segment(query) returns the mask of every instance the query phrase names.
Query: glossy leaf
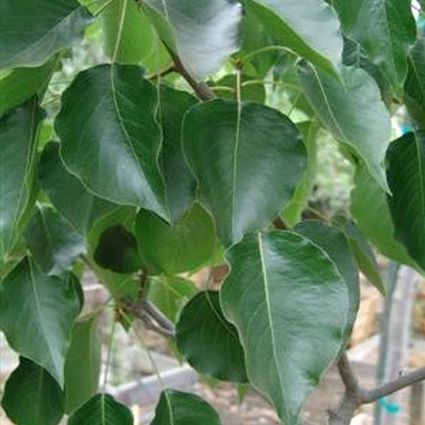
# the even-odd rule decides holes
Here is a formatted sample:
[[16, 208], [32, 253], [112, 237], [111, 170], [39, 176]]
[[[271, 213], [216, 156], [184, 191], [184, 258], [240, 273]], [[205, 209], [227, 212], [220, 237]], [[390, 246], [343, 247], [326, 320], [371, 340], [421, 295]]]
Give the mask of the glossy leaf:
[[397, 238], [403, 243], [411, 257], [416, 261], [421, 268], [425, 269], [425, 182], [424, 178], [425, 148], [425, 135], [421, 130], [415, 134], [409, 133], [391, 143], [387, 154], [388, 168], [387, 172], [391, 191], [393, 196], [387, 197], [394, 225]]
[[300, 234], [309, 239], [325, 251], [334, 263], [338, 270], [345, 280], [348, 289], [349, 305], [349, 309], [346, 328], [346, 336], [348, 339], [356, 319], [360, 301], [360, 290], [358, 273], [353, 253], [346, 236], [342, 231], [337, 228], [318, 221], [310, 220], [306, 220], [297, 224], [294, 229], [296, 233]]
[[173, 223], [180, 219], [185, 212], [193, 202], [195, 195], [196, 182], [185, 161], [182, 150], [181, 141], [181, 131], [183, 118], [188, 109], [197, 103], [196, 99], [188, 93], [163, 85], [160, 92], [160, 100], [159, 121], [161, 125], [162, 131], [163, 144], [161, 154], [162, 165], [166, 186], [166, 199], [170, 215], [170, 220]]
[[378, 87], [374, 80], [363, 69], [347, 68], [342, 68], [340, 78], [314, 68], [303, 61], [298, 68], [298, 72], [303, 91], [323, 123], [338, 141], [350, 147], [366, 164], [370, 173], [381, 186], [386, 190], [388, 189], [384, 165], [385, 153], [390, 140], [391, 129], [390, 116], [384, 104]]
[[243, 383], [247, 381], [243, 348], [240, 342], [236, 328], [224, 316], [221, 308], [218, 291], [203, 291], [192, 298], [183, 309], [176, 327], [176, 337], [178, 349], [192, 367], [203, 374], [226, 381]]
[[97, 327], [99, 315], [93, 315], [76, 322], [72, 331], [71, 344], [66, 355], [65, 368], [65, 411], [68, 413], [79, 407], [96, 394], [101, 370], [101, 343]]
[[270, 233], [250, 234], [228, 251], [227, 258], [232, 269], [221, 289], [222, 308], [227, 319], [237, 327], [245, 352], [248, 377], [251, 383], [272, 401], [281, 419], [288, 425], [295, 425], [304, 400], [318, 384], [321, 376], [333, 361], [343, 346], [349, 306], [348, 301], [348, 290], [344, 279], [326, 253], [306, 238], [290, 232], [275, 231]]
[[242, 15], [242, 6], [238, 1], [226, 0], [199, 0], [195, 2], [191, 0], [146, 0], [144, 4], [145, 10], [155, 26], [163, 42], [172, 53], [178, 56], [188, 71], [197, 78], [203, 78], [218, 71], [228, 57], [239, 48], [239, 27]]
[[7, 380], [2, 401], [2, 406], [8, 417], [17, 425], [57, 425], [64, 414], [64, 395], [62, 390], [58, 384], [46, 370], [29, 360], [21, 357], [18, 366]]
[[360, 44], [375, 64], [379, 65], [383, 72], [396, 88], [402, 88], [407, 72], [407, 63], [406, 59], [409, 48], [416, 42], [416, 26], [411, 7], [411, 0], [334, 0], [333, 5], [338, 11], [344, 32], [347, 36]]
[[81, 307], [78, 288], [79, 283], [73, 275], [68, 275], [60, 279], [56, 277], [49, 277], [45, 275], [31, 258], [27, 257], [3, 280], [0, 286], [0, 328], [4, 333], [11, 348], [18, 353], [45, 368], [62, 387], [64, 379], [64, 365], [66, 352], [69, 347], [73, 322]]
[[306, 151], [299, 131], [289, 119], [278, 111], [265, 106], [252, 103], [242, 103], [239, 108], [237, 102], [218, 99], [193, 107], [186, 115], [183, 127], [183, 143], [185, 154], [198, 182], [201, 200], [211, 212], [214, 218], [221, 241], [227, 246], [241, 239], [245, 233], [261, 229], [271, 221], [283, 208], [293, 196], [298, 182], [306, 166]]
[[385, 256], [399, 263], [406, 264], [412, 266], [414, 265], [403, 245], [395, 238], [395, 230], [387, 200], [386, 194], [369, 175], [363, 166], [358, 166], [356, 170], [355, 179], [355, 187], [351, 194], [351, 211], [359, 227], [367, 237], [378, 249]]
[[168, 389], [161, 393], [161, 396], [155, 412], [155, 418], [150, 425], [197, 425], [201, 424], [206, 425], [221, 425], [220, 419], [216, 411], [206, 402], [196, 395]]
[[365, 235], [356, 225], [353, 221], [343, 217], [336, 217], [335, 222], [345, 233], [348, 239], [359, 269], [368, 280], [383, 294], [385, 294], [385, 284], [380, 273], [378, 265], [373, 251]]
[[100, 15], [101, 24], [104, 36], [105, 47], [105, 51], [111, 59], [115, 55], [115, 62], [126, 64], [138, 64], [147, 56], [152, 55], [155, 44], [155, 32], [141, 8], [135, 1], [123, 0], [114, 0], [110, 5], [106, 7]]
[[87, 233], [97, 220], [118, 208], [118, 206], [95, 196], [85, 188], [79, 179], [67, 171], [60, 157], [59, 152], [60, 145], [56, 142], [51, 142], [46, 145], [41, 156], [39, 167], [39, 179], [42, 187], [57, 210], [83, 235]]
[[0, 148], [1, 152], [0, 161], [0, 200], [0, 260], [12, 249], [16, 241], [20, 227], [20, 222], [31, 199], [34, 176], [34, 167], [37, 139], [37, 131], [45, 113], [38, 107], [36, 99], [33, 99], [22, 106], [7, 113], [0, 118]]
[[53, 58], [41, 66], [34, 68], [18, 68], [13, 70], [4, 77], [0, 79], [0, 116], [4, 114], [6, 111], [18, 106], [37, 94], [42, 95], [54, 71], [57, 64], [57, 59]]
[[143, 77], [143, 69], [133, 65], [101, 65], [80, 73], [62, 97], [62, 108], [55, 122], [55, 129], [62, 141], [61, 154], [67, 169], [80, 178], [90, 191], [105, 199], [119, 204], [140, 206], [152, 210], [164, 218], [168, 216], [165, 205], [164, 183], [159, 169], [158, 158], [161, 141], [161, 133], [155, 119], [157, 104], [157, 96], [155, 87]]
[[137, 240], [134, 235], [127, 230], [123, 225], [115, 225], [105, 230], [101, 235], [94, 254], [95, 261], [102, 267], [118, 273], [131, 273], [141, 269], [143, 265], [138, 252]]
[[84, 240], [80, 234], [76, 232], [70, 224], [65, 220], [51, 207], [44, 207], [38, 206], [35, 210], [25, 232], [25, 236], [29, 250], [31, 251], [33, 257], [39, 264], [44, 272], [50, 276], [59, 276], [72, 270], [73, 265], [78, 258], [85, 253], [86, 249]]
[[408, 58], [408, 73], [404, 88], [404, 99], [406, 107], [410, 116], [414, 122], [416, 127], [421, 129], [425, 129], [425, 39], [421, 37], [410, 51]]
[[197, 203], [177, 222], [171, 226], [154, 214], [145, 210], [140, 210], [136, 220], [135, 231], [139, 249], [142, 259], [151, 274], [158, 274], [162, 272], [171, 275], [194, 270], [206, 263], [214, 253], [216, 240], [214, 224], [209, 214]]
[[12, 68], [26, 66], [40, 66], [56, 52], [61, 49], [70, 46], [81, 38], [85, 27], [92, 19], [91, 14], [75, 0], [34, 0], [30, 1], [24, 0], [2, 0], [0, 4], [0, 32], [2, 36], [2, 42], [0, 50], [0, 68]]
[[315, 64], [330, 70], [335, 70], [340, 66], [343, 46], [340, 25], [331, 6], [320, 0], [253, 0], [255, 12], [272, 33], [279, 43]]
[[113, 399], [113, 397], [107, 394], [98, 394], [93, 397], [77, 410], [71, 414], [68, 421], [68, 425], [134, 425], [133, 416], [131, 412], [127, 407]]
[[149, 298], [162, 313], [173, 322], [176, 322], [180, 312], [186, 302], [196, 294], [198, 290], [193, 282], [187, 279], [177, 276], [164, 276], [160, 276], [151, 278], [151, 282], [149, 290]]

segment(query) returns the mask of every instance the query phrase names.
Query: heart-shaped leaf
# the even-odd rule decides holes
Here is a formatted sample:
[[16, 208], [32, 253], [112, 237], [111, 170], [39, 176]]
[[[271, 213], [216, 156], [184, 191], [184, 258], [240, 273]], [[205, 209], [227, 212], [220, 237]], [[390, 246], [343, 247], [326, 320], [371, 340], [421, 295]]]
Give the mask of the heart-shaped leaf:
[[322, 122], [338, 141], [350, 147], [365, 163], [370, 173], [384, 190], [388, 190], [384, 165], [385, 153], [390, 142], [391, 128], [390, 115], [384, 104], [378, 87], [372, 77], [363, 70], [358, 68], [342, 68], [340, 78], [315, 68], [303, 61], [298, 67], [298, 73], [303, 90], [310, 103], [316, 111]]
[[81, 407], [70, 415], [68, 422], [68, 425], [133, 425], [134, 423], [133, 416], [130, 410], [122, 404], [117, 402], [108, 394], [97, 394], [88, 401]]
[[166, 390], [161, 393], [161, 396], [155, 412], [155, 418], [150, 425], [197, 425], [201, 424], [206, 425], [221, 425], [221, 421], [216, 411], [206, 402], [196, 395], [173, 390]]
[[64, 393], [58, 384], [46, 370], [29, 360], [21, 357], [19, 365], [10, 376], [6, 382], [4, 394], [2, 401], [2, 406], [8, 417], [17, 425], [57, 425], [64, 414]]
[[244, 383], [247, 381], [243, 348], [239, 340], [236, 328], [224, 317], [220, 303], [218, 291], [203, 291], [196, 295], [187, 303], [183, 309], [176, 327], [176, 336], [178, 349], [189, 363], [193, 367], [199, 372], [225, 381]]
[[195, 106], [187, 112], [183, 125], [183, 148], [189, 163], [198, 181], [200, 198], [213, 215], [220, 239], [227, 246], [241, 239], [245, 233], [262, 229], [275, 217], [291, 199], [306, 166], [306, 150], [300, 133], [294, 124], [285, 116], [276, 110], [262, 105], [251, 103], [243, 103], [239, 105], [234, 101], [218, 99]]
[[70, 344], [71, 332], [74, 320], [80, 311], [81, 303], [78, 287], [79, 283], [73, 275], [67, 275], [61, 278], [46, 276], [32, 259], [27, 257], [0, 283], [0, 328], [4, 333], [12, 349], [18, 353], [45, 368], [56, 380], [62, 387], [64, 380], [64, 365], [66, 352]]
[[82, 37], [84, 29], [92, 20], [92, 15], [75, 0], [30, 0], [2, 0], [0, 4], [0, 32], [2, 36], [2, 41], [0, 49], [0, 68], [12, 68], [26, 66], [41, 66], [53, 54], [63, 48], [70, 46]]
[[216, 242], [214, 224], [208, 213], [199, 205], [195, 204], [184, 216], [173, 225], [169, 225], [156, 215], [146, 210], [140, 210], [136, 220], [135, 231], [139, 249], [143, 261], [149, 270], [150, 274], [159, 274], [164, 272], [170, 275], [195, 270], [208, 261], [214, 253]]
[[156, 89], [151, 83], [143, 78], [143, 69], [134, 65], [101, 65], [80, 73], [62, 97], [62, 108], [55, 122], [55, 129], [62, 141], [61, 154], [66, 166], [73, 174], [77, 175], [90, 191], [103, 198], [119, 204], [140, 206], [151, 210], [167, 220], [168, 214], [165, 205], [165, 191], [163, 179], [158, 164], [158, 158], [161, 142], [161, 134], [155, 118], [158, 103]]
[[296, 425], [300, 410], [307, 397], [318, 384], [321, 376], [334, 360], [343, 346], [349, 308], [346, 282], [329, 257], [323, 250], [306, 238], [290, 232], [275, 231], [270, 233], [250, 234], [228, 251], [227, 256], [231, 269], [221, 289], [221, 298], [224, 315], [237, 327], [245, 352], [248, 377], [251, 383], [272, 401], [281, 419], [287, 425]]

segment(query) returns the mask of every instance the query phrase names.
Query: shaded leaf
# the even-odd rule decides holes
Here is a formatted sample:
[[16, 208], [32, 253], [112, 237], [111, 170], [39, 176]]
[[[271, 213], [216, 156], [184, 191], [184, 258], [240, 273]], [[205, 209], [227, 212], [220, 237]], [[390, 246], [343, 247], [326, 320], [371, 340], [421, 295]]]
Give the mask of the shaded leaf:
[[127, 230], [123, 225], [115, 225], [105, 230], [101, 235], [94, 254], [95, 261], [102, 267], [118, 273], [131, 273], [141, 269], [143, 265], [138, 252], [137, 240], [134, 235]]
[[180, 218], [193, 202], [195, 195], [196, 182], [185, 161], [182, 150], [181, 141], [181, 133], [182, 123], [184, 115], [188, 109], [197, 103], [196, 99], [188, 93], [163, 85], [160, 92], [160, 100], [159, 121], [161, 125], [163, 142], [161, 154], [162, 163], [166, 187], [166, 199], [172, 224]]
[[151, 283], [149, 289], [149, 298], [167, 318], [174, 322], [176, 322], [181, 309], [188, 300], [197, 293], [197, 289], [194, 283], [187, 279], [177, 276], [164, 276], [160, 276], [151, 278]]
[[378, 249], [382, 254], [391, 259], [400, 263], [414, 266], [414, 262], [412, 261], [403, 245], [395, 238], [395, 230], [385, 192], [377, 184], [370, 176], [364, 166], [357, 166], [355, 177], [355, 187], [351, 193], [351, 211], [359, 227], [367, 237]]
[[2, 153], [0, 157], [0, 236], [0, 260], [4, 258], [16, 242], [19, 233], [21, 220], [28, 206], [31, 202], [34, 176], [34, 168], [37, 140], [37, 132], [40, 124], [44, 117], [44, 112], [38, 107], [36, 98], [7, 113], [0, 118], [0, 148]]
[[348, 37], [356, 41], [361, 45], [373, 62], [381, 68], [383, 72], [396, 88], [402, 88], [407, 72], [407, 63], [406, 59], [409, 48], [416, 42], [416, 25], [411, 8], [411, 0], [334, 0], [333, 5], [338, 11], [344, 32]]
[[262, 105], [251, 103], [242, 103], [239, 108], [237, 102], [218, 99], [193, 107], [186, 115], [183, 126], [183, 147], [190, 166], [198, 180], [199, 192], [202, 201], [213, 215], [221, 241], [227, 246], [241, 239], [245, 233], [261, 229], [275, 217], [291, 199], [306, 165], [306, 151], [299, 131], [289, 119], [278, 111]]
[[[265, 103], [266, 93], [265, 86], [252, 78], [242, 74], [241, 81], [241, 99], [244, 101], [249, 101], [259, 103]], [[237, 78], [235, 74], [230, 74], [223, 77], [216, 82], [217, 88], [212, 87], [216, 95], [223, 98], [236, 99], [237, 83]]]
[[39, 178], [42, 187], [57, 210], [83, 235], [87, 233], [98, 219], [118, 208], [118, 206], [95, 196], [85, 188], [79, 179], [67, 171], [60, 157], [59, 152], [60, 144], [56, 142], [51, 142], [46, 145], [41, 156], [39, 167]]
[[213, 407], [196, 395], [168, 389], [161, 393], [161, 396], [155, 412], [155, 418], [150, 425], [197, 425], [201, 424], [206, 425], [221, 425], [220, 419]]
[[319, 66], [330, 70], [337, 69], [341, 61], [343, 45], [340, 25], [331, 6], [320, 0], [251, 0], [256, 13], [276, 39], [278, 43], [295, 52], [302, 57]]
[[0, 50], [0, 68], [12, 68], [26, 66], [40, 66], [51, 56], [60, 49], [70, 46], [82, 37], [84, 29], [92, 20], [92, 15], [75, 0], [34, 0], [30, 1], [24, 0], [2, 0], [0, 4], [0, 32], [2, 36], [2, 42]]
[[77, 288], [79, 284], [74, 275], [68, 275], [61, 278], [45, 276], [32, 259], [27, 257], [15, 267], [1, 283], [0, 288], [0, 328], [4, 333], [11, 348], [16, 352], [40, 365], [48, 371], [62, 387], [63, 385], [65, 355], [70, 344], [71, 332], [74, 320], [80, 311], [80, 300]]
[[157, 104], [156, 88], [148, 81], [144, 79], [142, 68], [134, 65], [100, 65], [80, 73], [63, 95], [62, 100], [62, 108], [55, 122], [55, 129], [62, 141], [61, 152], [65, 165], [73, 174], [77, 175], [90, 191], [103, 198], [119, 204], [140, 206], [152, 210], [164, 218], [168, 216], [165, 205], [164, 183], [159, 169], [158, 158], [161, 141], [161, 133], [155, 119]]
[[275, 231], [270, 233], [250, 234], [228, 251], [227, 256], [231, 269], [221, 289], [222, 308], [227, 319], [237, 327], [245, 351], [247, 371], [250, 382], [272, 401], [281, 419], [288, 425], [295, 424], [304, 401], [318, 384], [321, 376], [334, 360], [343, 346], [349, 306], [348, 301], [348, 290], [344, 279], [326, 253], [306, 238], [290, 232]]
[[214, 253], [216, 241], [214, 225], [210, 215], [199, 205], [195, 203], [192, 208], [188, 210], [182, 218], [173, 225], [169, 225], [156, 215], [146, 210], [140, 210], [136, 219], [135, 230], [139, 251], [144, 262], [151, 274], [158, 274], [162, 272], [171, 275], [194, 270], [206, 263]]
[[6, 382], [4, 394], [2, 401], [2, 406], [8, 417], [17, 425], [57, 425], [64, 414], [64, 395], [62, 390], [56, 381], [46, 370], [29, 360], [21, 357], [18, 366], [10, 376]]
[[38, 262], [42, 269], [47, 275], [54, 276], [59, 276], [72, 270], [73, 265], [78, 258], [86, 252], [85, 242], [81, 235], [51, 207], [44, 207], [38, 206], [35, 210], [25, 232], [25, 236], [29, 250], [30, 250], [34, 259]]
[[157, 30], [162, 40], [169, 50], [178, 56], [188, 71], [197, 78], [203, 78], [218, 71], [226, 59], [239, 48], [239, 27], [242, 15], [242, 6], [238, 1], [226, 0], [199, 0], [195, 2], [191, 0], [146, 0], [143, 4], [147, 13]]
[[105, 394], [97, 394], [88, 401], [81, 407], [70, 415], [68, 422], [68, 425], [134, 425], [133, 416], [130, 410], [122, 404], [115, 401], [112, 396]]
[[240, 342], [236, 328], [224, 316], [221, 308], [218, 291], [203, 291], [192, 298], [183, 309], [176, 327], [177, 346], [180, 352], [192, 367], [201, 373], [226, 381], [243, 383], [247, 381], [243, 348]]
[[101, 343], [97, 327], [99, 315], [93, 315], [76, 322], [73, 328], [72, 333], [71, 344], [66, 355], [65, 368], [65, 411], [68, 413], [79, 407], [93, 396], [97, 392], [99, 379], [101, 371]]
[[366, 164], [370, 173], [384, 189], [388, 190], [384, 165], [385, 153], [390, 141], [391, 127], [390, 116], [381, 98], [379, 89], [373, 78], [360, 68], [341, 68], [341, 79], [314, 68], [305, 62], [301, 62], [298, 67], [298, 72], [303, 91], [323, 123], [338, 141], [350, 147]]
[[387, 172], [392, 196], [388, 198], [388, 202], [394, 224], [396, 236], [405, 246], [409, 254], [418, 264], [421, 268], [425, 269], [425, 182], [424, 178], [425, 150], [425, 133], [419, 131], [415, 134], [409, 133], [392, 142], [387, 153], [388, 168]]

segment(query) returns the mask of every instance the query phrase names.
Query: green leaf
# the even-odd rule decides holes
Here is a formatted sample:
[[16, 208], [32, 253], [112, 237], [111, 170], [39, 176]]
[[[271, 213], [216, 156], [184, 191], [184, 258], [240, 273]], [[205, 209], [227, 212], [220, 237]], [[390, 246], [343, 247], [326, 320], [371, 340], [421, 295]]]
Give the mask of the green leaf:
[[156, 215], [146, 210], [140, 210], [136, 220], [135, 231], [139, 249], [143, 261], [151, 274], [165, 273], [171, 275], [194, 270], [206, 263], [214, 253], [216, 240], [214, 224], [209, 214], [197, 203], [192, 208], [188, 210], [182, 218], [173, 225], [169, 225]]
[[196, 395], [168, 389], [162, 392], [160, 399], [155, 412], [155, 417], [151, 424], [152, 425], [221, 425], [220, 419], [213, 407]]
[[105, 230], [101, 235], [94, 254], [95, 261], [102, 267], [118, 273], [131, 273], [141, 269], [143, 265], [139, 255], [136, 237], [131, 233], [122, 225], [115, 225]]
[[359, 269], [363, 274], [381, 293], [385, 295], [386, 289], [385, 284], [380, 273], [378, 265], [373, 251], [369, 244], [369, 243], [362, 231], [358, 228], [354, 222], [344, 217], [336, 217], [335, 222], [345, 233], [348, 239]]
[[414, 122], [415, 126], [421, 129], [425, 129], [425, 38], [419, 37], [414, 47], [410, 50], [408, 58], [408, 73], [404, 88], [404, 101], [409, 114]]
[[13, 247], [19, 234], [21, 220], [28, 206], [31, 201], [34, 177], [34, 168], [37, 140], [37, 132], [45, 113], [38, 106], [35, 98], [22, 106], [7, 113], [0, 118], [0, 149], [2, 153], [0, 157], [0, 200], [0, 260], [4, 258]]
[[394, 224], [396, 236], [405, 246], [409, 254], [418, 264], [421, 268], [425, 270], [425, 182], [424, 178], [425, 172], [425, 133], [419, 130], [416, 134], [408, 133], [390, 144], [387, 154], [388, 167], [387, 174], [392, 196], [388, 198], [388, 202]]
[[242, 103], [239, 108], [237, 102], [218, 99], [193, 107], [186, 115], [183, 125], [183, 147], [189, 163], [198, 181], [199, 193], [202, 201], [211, 212], [215, 220], [219, 236], [225, 247], [241, 239], [245, 233], [261, 229], [269, 223], [279, 213], [292, 197], [306, 165], [306, 151], [299, 131], [289, 119], [278, 111], [262, 105], [251, 103]]
[[64, 365], [66, 352], [70, 344], [71, 330], [75, 317], [79, 314], [81, 305], [78, 290], [79, 283], [73, 275], [68, 275], [61, 278], [45, 276], [32, 259], [27, 256], [0, 284], [0, 328], [4, 333], [11, 348], [18, 353], [40, 365], [48, 371], [62, 387], [64, 380]]
[[2, 404], [3, 408], [10, 420], [17, 425], [57, 425], [60, 421], [64, 413], [64, 396], [63, 392], [58, 384], [46, 370], [29, 360], [21, 357], [18, 366], [10, 376], [6, 383]]
[[0, 79], [0, 116], [9, 110], [20, 105], [35, 95], [42, 95], [57, 65], [57, 58], [53, 58], [41, 66], [34, 68], [18, 68], [13, 70], [4, 77]]
[[411, 8], [411, 0], [334, 0], [333, 4], [339, 14], [343, 30], [346, 35], [360, 44], [374, 63], [380, 67], [386, 76], [396, 88], [400, 89], [403, 85], [407, 72], [407, 54], [410, 47], [416, 42], [416, 25]]
[[314, 68], [305, 62], [301, 62], [298, 67], [298, 72], [303, 91], [323, 123], [338, 141], [350, 147], [366, 164], [370, 173], [384, 189], [388, 190], [384, 167], [385, 153], [390, 140], [391, 128], [390, 116], [382, 100], [379, 89], [373, 78], [362, 69], [345, 67], [341, 69], [340, 79], [332, 75]]
[[83, 235], [87, 234], [97, 220], [118, 208], [118, 206], [95, 196], [85, 188], [79, 179], [67, 171], [60, 157], [59, 152], [60, 144], [56, 142], [50, 142], [45, 147], [41, 156], [39, 167], [39, 179], [42, 187], [57, 210]]
[[279, 44], [295, 52], [302, 57], [319, 66], [332, 71], [338, 69], [342, 58], [343, 42], [339, 23], [331, 6], [320, 0], [250, 0], [251, 6], [275, 38]]
[[149, 289], [149, 298], [163, 314], [173, 322], [176, 322], [179, 314], [184, 304], [193, 296], [197, 293], [197, 289], [194, 283], [191, 281], [178, 276], [164, 276], [152, 277]]
[[297, 125], [304, 135], [304, 140], [307, 152], [307, 166], [297, 186], [294, 196], [283, 210], [282, 215], [284, 222], [290, 227], [292, 227], [301, 220], [302, 213], [307, 204], [313, 189], [316, 180], [317, 162], [317, 138], [319, 127], [315, 122], [306, 122], [304, 123], [298, 123]]
[[201, 373], [221, 380], [242, 383], [247, 383], [243, 348], [240, 342], [236, 328], [224, 317], [220, 303], [218, 291], [203, 291], [192, 298], [183, 309], [176, 327], [176, 337], [178, 349], [192, 367]]
[[351, 332], [356, 319], [360, 301], [360, 291], [358, 273], [353, 253], [346, 236], [342, 231], [337, 228], [318, 221], [307, 220], [297, 224], [293, 230], [298, 233], [309, 239], [325, 251], [334, 263], [338, 270], [345, 280], [348, 289], [349, 307], [346, 329], [346, 337], [348, 338]]
[[44, 207], [38, 206], [35, 210], [25, 232], [25, 236], [28, 247], [33, 257], [41, 267], [45, 274], [52, 276], [59, 276], [72, 270], [73, 265], [78, 258], [86, 252], [85, 241], [79, 233], [51, 207]]
[[72, 333], [71, 344], [66, 355], [65, 368], [65, 412], [69, 413], [79, 407], [93, 396], [97, 392], [99, 379], [101, 371], [101, 343], [97, 327], [98, 323], [99, 315], [92, 315], [76, 322], [73, 328]]
[[133, 416], [130, 410], [122, 404], [115, 401], [112, 396], [105, 394], [98, 394], [93, 397], [81, 407], [70, 415], [68, 422], [68, 425], [134, 425]]
[[82, 37], [84, 29], [92, 20], [92, 15], [75, 0], [34, 0], [30, 1], [24, 0], [2, 0], [0, 4], [0, 32], [2, 36], [2, 44], [0, 50], [0, 68], [11, 68], [27, 66], [40, 66], [51, 56], [59, 50], [72, 45]]
[[399, 263], [409, 265], [414, 267], [414, 263], [409, 256], [405, 248], [394, 236], [395, 230], [385, 192], [377, 184], [370, 176], [364, 166], [357, 166], [355, 176], [355, 187], [351, 194], [351, 211], [356, 220], [359, 227], [367, 237], [378, 249], [385, 256]]
[[296, 424], [300, 410], [306, 398], [318, 384], [321, 376], [334, 360], [343, 346], [349, 306], [348, 301], [348, 290], [344, 279], [326, 253], [306, 238], [290, 232], [275, 231], [270, 233], [250, 234], [227, 252], [227, 259], [232, 269], [221, 289], [222, 308], [227, 319], [237, 327], [245, 352], [248, 377], [251, 383], [272, 401], [281, 419], [287, 425]]
[[142, 68], [134, 65], [100, 65], [80, 73], [62, 97], [62, 108], [55, 122], [55, 129], [62, 141], [61, 154], [67, 169], [79, 177], [91, 192], [105, 199], [119, 204], [140, 206], [151, 210], [167, 220], [168, 214], [165, 205], [164, 183], [158, 164], [158, 158], [161, 142], [161, 133], [155, 119], [158, 100], [155, 87], [148, 81], [144, 79]]
[[155, 33], [148, 19], [142, 10], [135, 1], [121, 0], [114, 0], [111, 4], [106, 7], [100, 15], [101, 26], [104, 36], [104, 40], [105, 52], [111, 59], [116, 55], [114, 59], [117, 63], [130, 64], [137, 64], [141, 62], [144, 57], [151, 54], [155, 37]]
[[188, 109], [197, 103], [196, 99], [186, 92], [176, 90], [170, 87], [163, 85], [160, 92], [160, 100], [159, 121], [161, 125], [163, 142], [161, 157], [166, 187], [166, 199], [170, 214], [170, 219], [172, 223], [176, 222], [190, 206], [194, 200], [195, 194], [196, 182], [185, 161], [182, 150], [181, 141], [181, 133], [182, 123], [184, 115]]
[[[266, 96], [266, 92], [264, 84], [246, 75], [241, 75], [241, 98], [243, 101], [247, 101], [259, 103], [265, 103]], [[215, 94], [219, 97], [231, 99], [236, 99], [237, 85], [237, 76], [233, 74], [229, 74], [219, 79], [216, 83], [217, 88], [213, 88]]]
[[218, 71], [228, 57], [239, 49], [239, 27], [242, 15], [242, 6], [238, 1], [226, 0], [175, 0], [145, 0], [143, 4], [147, 14], [151, 19], [163, 42], [173, 54], [177, 55], [187, 70], [194, 76], [201, 79]]

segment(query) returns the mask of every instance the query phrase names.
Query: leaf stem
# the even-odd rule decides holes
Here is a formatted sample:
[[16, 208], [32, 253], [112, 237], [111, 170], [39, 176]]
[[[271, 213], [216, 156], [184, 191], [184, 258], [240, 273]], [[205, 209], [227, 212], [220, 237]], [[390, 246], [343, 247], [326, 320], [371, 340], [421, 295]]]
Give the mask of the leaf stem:
[[96, 17], [100, 15], [107, 7], [111, 5], [114, 0], [107, 0], [106, 2], [102, 4], [99, 8], [92, 13], [94, 17]]

